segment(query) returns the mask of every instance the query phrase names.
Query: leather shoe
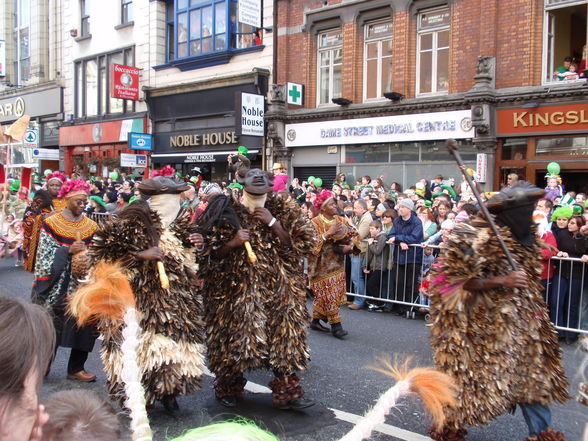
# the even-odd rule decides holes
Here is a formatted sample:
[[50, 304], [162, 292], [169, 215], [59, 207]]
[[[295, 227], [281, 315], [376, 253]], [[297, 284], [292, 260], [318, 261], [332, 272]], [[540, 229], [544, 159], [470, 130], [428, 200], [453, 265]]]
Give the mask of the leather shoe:
[[73, 380], [84, 382], [92, 382], [96, 381], [96, 375], [85, 371], [86, 370], [82, 370], [78, 372], [73, 374], [68, 374], [67, 377], [68, 379]]
[[301, 398], [291, 401], [285, 404], [280, 406], [275, 406], [279, 409], [284, 410], [295, 410], [307, 408], [312, 406], [316, 404], [316, 402], [302, 397]]
[[348, 308], [352, 310], [358, 310], [363, 309], [363, 306], [358, 305], [354, 303], [354, 304], [349, 305]]
[[232, 396], [225, 396], [217, 399], [219, 401], [222, 406], [229, 408], [233, 408], [237, 406], [237, 401], [236, 397]]
[[331, 331], [333, 336], [339, 339], [344, 339], [342, 338], [349, 334], [348, 333], [348, 332], [341, 328], [342, 329], [334, 329]]
[[326, 332], [330, 332], [329, 328], [328, 328], [324, 326], [319, 322], [311, 322], [310, 327], [312, 329], [317, 331]]

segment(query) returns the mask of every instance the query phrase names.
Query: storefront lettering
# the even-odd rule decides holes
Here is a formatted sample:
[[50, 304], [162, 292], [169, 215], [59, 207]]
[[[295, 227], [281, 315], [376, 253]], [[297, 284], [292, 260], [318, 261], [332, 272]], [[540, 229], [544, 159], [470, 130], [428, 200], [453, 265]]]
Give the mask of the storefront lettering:
[[[391, 124], [371, 126], [361, 126], [338, 128], [320, 129], [320, 137], [324, 139], [329, 138], [354, 137], [364, 136], [381, 135], [410, 134], [415, 132], [415, 126], [411, 123], [405, 123], [401, 124]], [[436, 121], [420, 122], [416, 124], [416, 132], [422, 133], [439, 132], [449, 132], [456, 131], [457, 125], [456, 120], [445, 120], [443, 121]]]
[[235, 132], [214, 132], [212, 133], [198, 134], [180, 135], [170, 136], [170, 147], [186, 147], [206, 145], [212, 145], [235, 144], [237, 143], [237, 136]]
[[19, 97], [12, 104], [11, 102], [4, 104], [0, 104], [0, 116], [14, 116], [21, 117], [25, 112], [25, 104], [23, 98]]
[[516, 112], [513, 113], [513, 128], [524, 127], [533, 127], [555, 125], [588, 123], [588, 115], [585, 110], [571, 110], [566, 112], [558, 111], [554, 112], [534, 113], [529, 113], [528, 111]]

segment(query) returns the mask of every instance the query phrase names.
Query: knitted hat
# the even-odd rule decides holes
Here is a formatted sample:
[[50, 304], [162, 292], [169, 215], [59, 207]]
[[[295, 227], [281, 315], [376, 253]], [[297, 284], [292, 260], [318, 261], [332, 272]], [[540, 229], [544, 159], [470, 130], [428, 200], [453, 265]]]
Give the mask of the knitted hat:
[[565, 218], [569, 219], [573, 216], [573, 212], [572, 208], [568, 206], [563, 206], [565, 207], [560, 207], [555, 210], [552, 215], [551, 220], [553, 222], [554, 222], [559, 218], [565, 217]]
[[414, 209], [414, 203], [411, 199], [407, 198], [403, 199], [399, 202], [400, 207], [401, 206], [403, 206], [410, 209], [412, 212]]

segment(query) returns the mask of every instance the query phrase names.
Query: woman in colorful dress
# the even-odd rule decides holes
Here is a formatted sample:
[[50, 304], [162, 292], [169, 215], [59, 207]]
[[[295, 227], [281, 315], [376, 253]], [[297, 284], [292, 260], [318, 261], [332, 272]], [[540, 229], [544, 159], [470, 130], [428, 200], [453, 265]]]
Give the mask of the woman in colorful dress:
[[344, 217], [337, 215], [337, 205], [333, 193], [325, 189], [316, 198], [314, 204], [315, 209], [320, 210], [320, 214], [312, 218], [312, 223], [316, 231], [318, 241], [313, 249], [309, 264], [310, 287], [314, 294], [313, 313], [310, 329], [326, 332], [330, 330], [321, 324], [321, 320], [328, 322], [331, 327], [331, 333], [337, 338], [341, 339], [348, 333], [342, 327], [339, 307], [346, 304], [346, 293], [344, 255], [349, 253], [354, 248], [351, 240], [356, 234], [354, 229], [349, 226]]
[[53, 318], [57, 337], [55, 346], [70, 347], [71, 351], [68, 364], [68, 379], [86, 382], [95, 381], [96, 376], [85, 371], [84, 367], [88, 354], [92, 350], [96, 336], [92, 326], [78, 328], [74, 319], [66, 314], [68, 299], [78, 286], [78, 281], [86, 276], [87, 269], [86, 260], [86, 248], [90, 243], [97, 224], [82, 214], [88, 201], [89, 185], [81, 179], [76, 179], [63, 184], [58, 196], [64, 198], [66, 205], [61, 211], [46, 218], [42, 223], [35, 268], [34, 300], [48, 309]]
[[66, 204], [64, 199], [58, 197], [59, 192], [66, 180], [66, 176], [62, 173], [58, 171], [52, 173], [47, 176], [46, 190], [39, 190], [26, 210], [23, 219], [24, 241], [23, 240], [24, 263], [24, 268], [30, 272], [34, 272], [36, 259], [37, 247], [38, 246], [42, 223], [45, 218], [56, 212], [60, 212], [64, 208]]

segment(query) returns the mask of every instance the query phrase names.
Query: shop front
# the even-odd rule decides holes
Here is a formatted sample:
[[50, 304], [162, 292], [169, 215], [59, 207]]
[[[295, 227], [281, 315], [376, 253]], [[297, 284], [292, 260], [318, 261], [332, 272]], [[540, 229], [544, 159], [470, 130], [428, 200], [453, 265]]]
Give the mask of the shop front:
[[499, 139], [497, 150], [497, 165], [495, 173], [496, 188], [505, 183], [507, 174], [517, 173], [519, 177], [542, 187], [546, 185], [545, 176], [549, 162], [557, 162], [560, 166], [562, 180], [567, 191], [588, 192], [588, 101], [565, 104], [542, 104], [532, 103], [519, 107], [497, 109], [497, 135]]
[[473, 144], [474, 131], [471, 122], [471, 110], [453, 111], [350, 119], [291, 124], [285, 125], [285, 145], [292, 151], [292, 176], [305, 180], [309, 175], [321, 177], [326, 185], [330, 185], [337, 172], [345, 172], [348, 183], [365, 175], [375, 178], [381, 176], [386, 184], [397, 182], [405, 188], [413, 185], [421, 179], [431, 180], [437, 174], [458, 179], [455, 162], [445, 147], [445, 142], [449, 137], [458, 140], [462, 157], [468, 166], [475, 168], [478, 153]]
[[22, 116], [27, 115], [31, 117], [24, 141], [10, 145], [10, 150], [7, 144], [1, 145], [0, 161], [10, 168], [32, 167], [41, 172], [45, 169], [57, 170], [59, 166], [58, 123], [63, 120], [63, 88], [56, 86], [44, 88], [26, 93], [10, 95], [0, 98], [0, 124], [7, 126]]
[[128, 173], [137, 173], [136, 168], [144, 168], [145, 164], [140, 164], [135, 167], [129, 167], [120, 154], [134, 155], [138, 153], [147, 156], [148, 150], [143, 151], [131, 148], [129, 144], [130, 133], [148, 133], [148, 122], [147, 117], [138, 118], [95, 123], [71, 126], [62, 126], [59, 130], [59, 144], [63, 150], [64, 164], [64, 170], [66, 174], [76, 173], [90, 176], [107, 177], [110, 171], [116, 168], [121, 168]]
[[154, 89], [146, 89], [147, 102], [152, 123], [154, 138], [152, 160], [155, 167], [169, 165], [184, 174], [190, 174], [195, 167], [199, 168], [205, 180], [224, 181], [230, 178], [227, 167], [227, 158], [229, 154], [235, 154], [240, 145], [247, 147], [252, 167], [263, 167], [265, 96], [267, 92], [267, 71], [256, 71], [251, 73], [191, 84], [185, 84]]

